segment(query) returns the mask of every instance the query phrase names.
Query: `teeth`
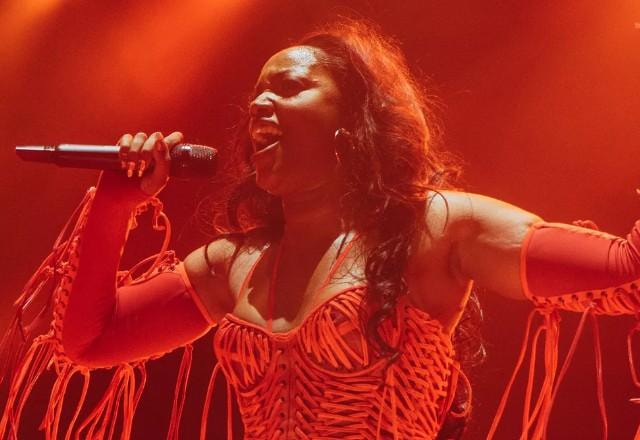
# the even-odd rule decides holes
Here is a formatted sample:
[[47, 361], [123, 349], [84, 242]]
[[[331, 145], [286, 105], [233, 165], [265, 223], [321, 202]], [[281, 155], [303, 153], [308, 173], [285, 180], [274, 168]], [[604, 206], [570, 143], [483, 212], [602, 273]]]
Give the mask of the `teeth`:
[[252, 138], [255, 143], [267, 145], [272, 143], [276, 141], [282, 134], [281, 130], [273, 126], [265, 125], [257, 128], [252, 131]]
[[255, 131], [261, 134], [265, 133], [272, 134], [280, 134], [281, 132], [278, 128], [271, 126], [260, 126], [262, 127], [258, 127]]
[[256, 136], [279, 136], [282, 134], [280, 130], [274, 127], [267, 126], [265, 127], [261, 127], [254, 130], [253, 135]]

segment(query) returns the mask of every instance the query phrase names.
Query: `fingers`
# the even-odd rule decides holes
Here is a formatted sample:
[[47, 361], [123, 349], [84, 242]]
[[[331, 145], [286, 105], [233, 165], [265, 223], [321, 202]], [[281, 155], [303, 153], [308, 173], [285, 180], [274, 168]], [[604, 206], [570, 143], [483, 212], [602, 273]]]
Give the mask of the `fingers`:
[[174, 132], [162, 139], [158, 139], [153, 150], [154, 170], [154, 177], [159, 182], [165, 180], [170, 173], [170, 151], [177, 145], [183, 142], [184, 138], [183, 134], [179, 132]]
[[146, 133], [142, 132], [138, 132], [133, 138], [127, 157], [128, 160], [136, 162], [139, 158], [140, 154], [140, 151], [148, 137]]
[[159, 132], [153, 132], [144, 142], [138, 153], [137, 157], [138, 161], [137, 173], [138, 177], [142, 176], [144, 171], [151, 163], [154, 158], [155, 152], [159, 143], [162, 143], [163, 135]]
[[141, 150], [148, 137], [145, 132], [139, 132], [134, 136], [127, 134], [123, 135], [117, 143], [120, 147], [119, 154], [122, 168], [127, 170], [127, 176], [131, 177], [135, 174], [139, 173], [135, 171], [139, 168], [141, 156]]
[[145, 132], [139, 132], [134, 135], [128, 134], [123, 135], [118, 141], [117, 145], [120, 146], [119, 154], [122, 168], [126, 170], [128, 177], [136, 176], [141, 177], [145, 171], [153, 161], [154, 165], [153, 177], [150, 180], [164, 181], [168, 178], [170, 166], [170, 157], [169, 153], [173, 147], [183, 142], [184, 138], [183, 133], [175, 131], [165, 138], [161, 132], [155, 132], [148, 136]]
[[151, 136], [144, 146], [150, 145], [152, 157], [154, 164], [153, 171], [144, 177], [141, 182], [141, 189], [149, 195], [155, 195], [162, 190], [169, 180], [170, 168], [170, 150], [165, 138], [160, 134], [159, 136]]
[[160, 138], [155, 141], [152, 150], [154, 164], [153, 177], [160, 183], [167, 179], [170, 172], [170, 147], [167, 142], [167, 138]]
[[118, 140], [117, 145], [120, 146], [119, 153], [121, 164], [121, 168], [127, 168], [127, 160], [128, 154], [130, 150], [133, 137], [130, 133], [125, 134]]
[[121, 162], [121, 167], [126, 170], [128, 177], [136, 176], [141, 177], [146, 169], [151, 164], [156, 143], [162, 139], [163, 135], [159, 132], [155, 132], [149, 136], [143, 132], [139, 132], [134, 136], [127, 134], [123, 135], [117, 143], [120, 147], [119, 154]]
[[180, 132], [176, 131], [171, 133], [171, 134], [164, 138], [164, 140], [169, 148], [170, 151], [175, 145], [182, 143], [183, 143], [184, 137], [184, 135]]
[[131, 142], [133, 138], [132, 134], [127, 133], [122, 136], [118, 141], [116, 145], [117, 145], [123, 148], [126, 148], [127, 152], [129, 150]]

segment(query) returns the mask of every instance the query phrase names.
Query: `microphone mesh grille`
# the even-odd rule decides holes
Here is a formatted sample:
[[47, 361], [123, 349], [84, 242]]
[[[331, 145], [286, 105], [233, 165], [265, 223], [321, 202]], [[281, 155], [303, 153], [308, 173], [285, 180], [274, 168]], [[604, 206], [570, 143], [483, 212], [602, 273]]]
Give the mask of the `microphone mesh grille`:
[[173, 148], [170, 153], [171, 159], [171, 175], [174, 177], [210, 177], [214, 175], [216, 168], [216, 162], [217, 152], [214, 148], [202, 145], [188, 144], [180, 144]]

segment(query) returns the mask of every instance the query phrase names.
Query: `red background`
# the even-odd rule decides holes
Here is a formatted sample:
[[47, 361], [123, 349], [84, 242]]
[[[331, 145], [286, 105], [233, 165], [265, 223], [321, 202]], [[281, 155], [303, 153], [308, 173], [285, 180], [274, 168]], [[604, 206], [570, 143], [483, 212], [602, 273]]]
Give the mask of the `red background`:
[[[557, 222], [588, 218], [609, 232], [624, 236], [638, 215], [640, 204], [633, 190], [640, 185], [639, 155], [640, 131], [640, 7], [630, 1], [597, 2], [405, 1], [216, 1], [96, 2], [27, 0], [8, 2], [0, 9], [0, 155], [4, 171], [0, 175], [0, 264], [3, 280], [0, 325], [7, 326], [12, 301], [49, 249], [56, 235], [86, 190], [97, 178], [96, 172], [20, 162], [13, 153], [14, 145], [72, 143], [113, 144], [123, 132], [181, 130], [188, 141], [221, 147], [264, 60], [317, 23], [349, 10], [372, 19], [400, 40], [412, 68], [429, 79], [440, 102], [447, 146], [465, 158], [467, 189], [505, 200]], [[504, 299], [490, 292], [480, 292], [486, 318], [483, 330], [490, 357], [474, 376], [475, 411], [466, 439], [484, 438], [516, 357], [530, 305]], [[550, 438], [600, 439], [591, 336], [588, 329], [562, 388], [551, 419]], [[625, 335], [634, 322], [630, 317], [600, 318], [605, 368], [605, 391], [612, 439], [631, 438], [640, 419], [640, 410], [627, 400], [640, 394], [632, 385], [626, 361]], [[152, 384], [136, 418], [133, 438], [161, 438], [167, 429], [177, 354], [149, 366]], [[166, 210], [175, 224], [174, 247], [183, 256], [207, 238], [192, 224], [195, 205], [204, 190], [198, 184], [174, 182], [165, 191]], [[183, 438], [196, 438], [201, 400], [213, 361], [209, 336], [197, 344], [196, 363], [192, 372], [190, 401], [182, 425]], [[520, 422], [523, 385], [520, 381], [497, 439], [514, 439]], [[35, 390], [31, 409], [25, 416], [26, 428], [34, 429], [43, 412], [37, 406], [48, 399], [46, 380]], [[223, 389], [221, 382], [211, 420], [211, 438], [221, 438], [225, 429]], [[137, 240], [129, 261], [156, 251], [156, 241]], [[565, 312], [562, 327], [565, 339], [572, 335], [578, 318]], [[22, 438], [41, 438], [31, 432]]]

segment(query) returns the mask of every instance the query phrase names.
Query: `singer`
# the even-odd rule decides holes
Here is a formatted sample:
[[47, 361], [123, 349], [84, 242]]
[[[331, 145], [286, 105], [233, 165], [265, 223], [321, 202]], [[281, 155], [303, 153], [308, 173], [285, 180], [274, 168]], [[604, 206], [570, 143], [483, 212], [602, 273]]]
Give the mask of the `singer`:
[[[23, 354], [14, 375], [9, 401], [0, 425], [1, 438], [18, 428], [20, 408], [31, 385], [50, 360], [60, 374], [43, 427], [51, 437], [107, 438], [112, 425], [122, 419], [122, 438], [129, 438], [139, 390], [135, 380], [147, 360], [186, 345], [168, 438], [177, 438], [184, 391], [181, 387], [190, 362], [190, 343], [217, 325], [214, 344], [218, 360], [203, 409], [202, 438], [215, 438], [206, 422], [215, 375], [222, 371], [241, 410], [245, 439], [349, 438], [354, 439], [460, 439], [471, 410], [471, 388], [464, 371], [485, 356], [481, 341], [473, 339], [473, 319], [463, 319], [480, 313], [474, 283], [514, 299], [532, 302], [531, 333], [545, 332], [548, 364], [539, 390], [528, 390], [523, 426], [530, 438], [544, 438], [562, 372], [556, 359], [560, 309], [583, 314], [583, 321], [599, 315], [637, 314], [640, 309], [640, 295], [636, 287], [640, 274], [640, 222], [625, 240], [584, 226], [546, 222], [534, 214], [495, 199], [462, 191], [458, 186], [459, 162], [439, 146], [429, 98], [407, 67], [398, 47], [369, 24], [343, 19], [314, 32], [273, 55], [262, 68], [230, 161], [235, 179], [225, 193], [225, 207], [217, 213], [217, 237], [180, 261], [170, 252], [163, 252], [142, 276], [118, 272], [120, 257], [137, 212], [152, 205], [160, 225], [162, 217], [157, 197], [169, 179], [171, 149], [185, 140], [181, 132], [124, 134], [119, 141], [123, 172], [103, 171], [95, 192], [90, 192], [69, 240], [54, 257], [66, 262], [56, 293], [53, 328]], [[114, 380], [97, 407], [83, 420], [77, 419], [83, 400], [69, 425], [58, 425], [66, 385], [72, 376], [103, 367], [114, 368]], [[508, 399], [511, 380], [487, 438], [493, 438]], [[37, 273], [23, 299], [36, 291]]]

